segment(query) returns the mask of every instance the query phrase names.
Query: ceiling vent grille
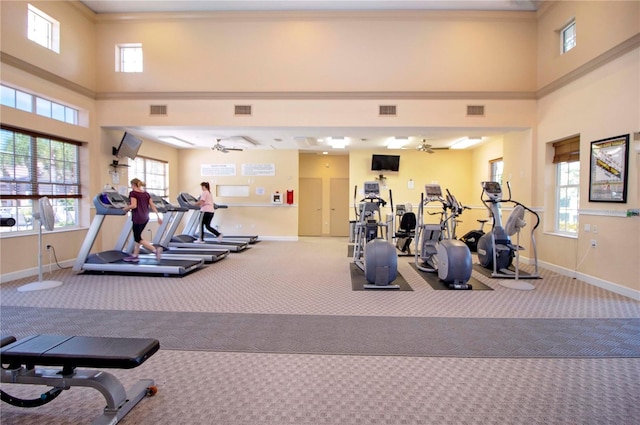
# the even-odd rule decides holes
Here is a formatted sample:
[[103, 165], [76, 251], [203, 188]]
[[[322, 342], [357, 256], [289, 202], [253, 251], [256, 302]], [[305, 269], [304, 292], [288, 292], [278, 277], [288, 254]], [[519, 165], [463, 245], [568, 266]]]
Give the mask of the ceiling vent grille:
[[382, 116], [397, 116], [397, 110], [396, 105], [379, 105], [379, 115]]
[[484, 116], [485, 114], [485, 109], [484, 105], [467, 105], [467, 116]]
[[248, 116], [252, 115], [252, 106], [250, 105], [234, 105], [234, 115], [238, 116]]
[[150, 115], [153, 116], [166, 116], [167, 114], [167, 105], [150, 105]]

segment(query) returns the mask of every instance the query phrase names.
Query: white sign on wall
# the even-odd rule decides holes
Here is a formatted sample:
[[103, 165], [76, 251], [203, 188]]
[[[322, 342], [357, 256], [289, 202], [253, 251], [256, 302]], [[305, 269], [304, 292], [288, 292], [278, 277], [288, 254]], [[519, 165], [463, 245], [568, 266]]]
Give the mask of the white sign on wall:
[[236, 176], [236, 164], [201, 164], [201, 176]]
[[275, 176], [275, 164], [271, 163], [266, 163], [264, 164], [242, 164], [242, 176]]

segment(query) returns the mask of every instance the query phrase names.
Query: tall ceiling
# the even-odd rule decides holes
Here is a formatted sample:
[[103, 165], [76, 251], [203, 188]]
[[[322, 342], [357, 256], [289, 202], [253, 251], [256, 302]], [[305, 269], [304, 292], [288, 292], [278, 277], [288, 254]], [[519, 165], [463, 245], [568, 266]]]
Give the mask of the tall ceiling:
[[[161, 137], [170, 136], [189, 142], [193, 148], [213, 147], [218, 139], [223, 146], [245, 149], [298, 149], [302, 151], [317, 152], [328, 151], [335, 154], [340, 154], [353, 149], [386, 149], [388, 143], [395, 137], [409, 138], [403, 149], [417, 149], [426, 144], [438, 149], [447, 149], [456, 141], [467, 137], [488, 139], [515, 130], [511, 128], [453, 128], [415, 127], [376, 128], [364, 127], [341, 127], [337, 128], [315, 127], [157, 127], [139, 126], [118, 129], [162, 143]], [[327, 1], [305, 0], [176, 0], [169, 1], [143, 0], [126, 1], [114, 0], [84, 0], [83, 4], [98, 14], [116, 13], [120, 14], [166, 12], [263, 11], [355, 11], [416, 10], [527, 11], [536, 11], [541, 0], [332, 0]], [[332, 149], [329, 145], [330, 137], [344, 137], [347, 142], [347, 149]]]

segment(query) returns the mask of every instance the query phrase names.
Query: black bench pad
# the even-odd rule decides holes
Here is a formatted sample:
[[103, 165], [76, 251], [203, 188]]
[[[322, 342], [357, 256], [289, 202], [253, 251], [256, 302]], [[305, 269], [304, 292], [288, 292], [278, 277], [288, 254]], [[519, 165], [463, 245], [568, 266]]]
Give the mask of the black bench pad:
[[22, 339], [1, 348], [0, 355], [2, 364], [42, 366], [60, 366], [66, 368], [82, 367], [131, 369], [137, 367], [154, 354], [160, 347], [158, 339], [69, 336], [47, 335], [37, 335]]

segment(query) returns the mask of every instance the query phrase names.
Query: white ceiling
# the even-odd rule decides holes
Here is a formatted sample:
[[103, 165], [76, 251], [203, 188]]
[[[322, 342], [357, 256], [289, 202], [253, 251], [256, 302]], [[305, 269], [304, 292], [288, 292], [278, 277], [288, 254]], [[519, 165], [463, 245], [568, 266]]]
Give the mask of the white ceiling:
[[[297, 149], [313, 152], [328, 151], [333, 154], [341, 154], [354, 149], [385, 149], [388, 143], [394, 136], [410, 138], [404, 149], [417, 149], [425, 138], [427, 143], [437, 148], [449, 148], [455, 141], [465, 137], [482, 137], [486, 140], [516, 129], [510, 128], [463, 128], [403, 127], [392, 128], [346, 127], [329, 128], [325, 127], [265, 127], [261, 128], [199, 127], [125, 127], [117, 129], [163, 143], [158, 137], [171, 136], [190, 142], [194, 148], [212, 147], [219, 138], [224, 146], [248, 149]], [[334, 0], [326, 1], [304, 0], [263, 0], [259, 1], [241, 0], [228, 1], [190, 0], [157, 1], [153, 0], [124, 1], [118, 0], [90, 0], [81, 2], [96, 13], [131, 13], [217, 11], [246, 11], [381, 10], [479, 10], [534, 11], [538, 8], [538, 0], [369, 0]], [[329, 137], [345, 136], [347, 143], [346, 150], [331, 149], [327, 142]]]

